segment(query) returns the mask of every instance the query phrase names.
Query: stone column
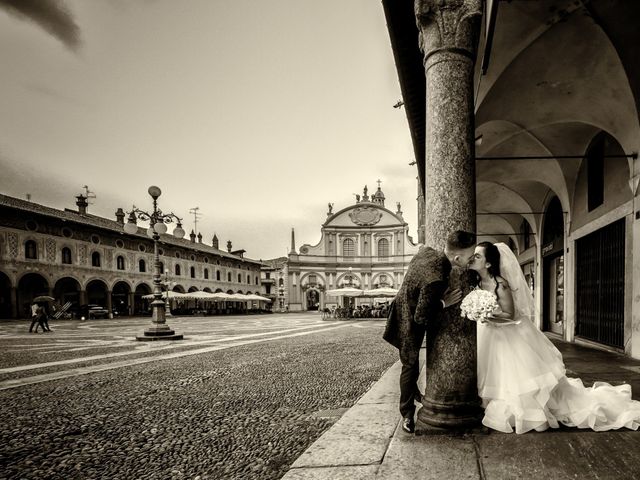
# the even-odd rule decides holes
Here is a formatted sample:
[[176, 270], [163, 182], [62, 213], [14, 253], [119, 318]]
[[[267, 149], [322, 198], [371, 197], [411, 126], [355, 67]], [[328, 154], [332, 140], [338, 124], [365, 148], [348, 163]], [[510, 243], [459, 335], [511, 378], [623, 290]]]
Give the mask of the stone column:
[[[426, 81], [425, 237], [426, 245], [443, 251], [449, 232], [459, 229], [475, 232], [476, 227], [473, 77], [476, 52], [482, 14], [482, 0], [415, 0], [415, 11], [420, 40], [420, 47], [423, 53]], [[476, 358], [476, 324], [461, 317], [459, 307], [451, 307], [444, 312], [439, 322], [431, 322], [427, 329], [426, 390], [418, 416], [417, 429], [424, 430], [435, 427], [452, 428], [464, 428], [477, 425], [482, 415], [477, 391]], [[471, 289], [464, 271], [453, 269], [450, 283], [452, 288], [462, 288], [465, 294]]]
[[128, 315], [132, 316], [134, 315], [135, 293], [134, 291], [130, 291], [128, 295]]
[[[631, 297], [632, 301], [631, 306], [631, 348], [630, 355], [636, 359], [640, 359], [640, 220], [637, 216], [640, 211], [640, 190], [638, 187], [640, 180], [634, 177], [632, 184], [632, 191], [634, 196], [633, 205], [634, 205], [631, 232], [632, 237], [631, 244], [632, 253], [631, 258], [632, 265], [629, 272], [625, 274], [631, 279]], [[634, 172], [640, 172], [640, 159], [634, 160]]]
[[17, 288], [15, 287], [11, 287], [10, 293], [11, 313], [11, 318], [14, 319], [18, 318], [18, 301]]
[[112, 292], [111, 290], [107, 290], [107, 294], [106, 299], [107, 303], [106, 308], [108, 311], [110, 317], [111, 317], [113, 312], [112, 303]]

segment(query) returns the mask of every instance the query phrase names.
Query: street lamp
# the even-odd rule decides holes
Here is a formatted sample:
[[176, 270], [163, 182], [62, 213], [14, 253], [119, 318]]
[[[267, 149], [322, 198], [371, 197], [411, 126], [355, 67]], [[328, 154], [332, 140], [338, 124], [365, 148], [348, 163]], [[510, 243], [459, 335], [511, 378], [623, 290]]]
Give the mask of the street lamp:
[[154, 262], [153, 291], [154, 299], [151, 305], [152, 309], [152, 326], [136, 337], [140, 341], [167, 340], [182, 340], [184, 335], [175, 333], [166, 323], [165, 303], [162, 299], [160, 264], [158, 244], [161, 235], [167, 232], [167, 224], [175, 221], [177, 225], [172, 234], [177, 238], [183, 238], [185, 233], [181, 224], [182, 219], [173, 213], [164, 214], [157, 206], [157, 200], [161, 194], [160, 188], [152, 185], [148, 190], [149, 195], [153, 198], [153, 210], [151, 214], [134, 206], [129, 214], [128, 222], [124, 227], [124, 231], [129, 234], [136, 234], [138, 229], [136, 219], [149, 221], [150, 225], [146, 233], [154, 242]]

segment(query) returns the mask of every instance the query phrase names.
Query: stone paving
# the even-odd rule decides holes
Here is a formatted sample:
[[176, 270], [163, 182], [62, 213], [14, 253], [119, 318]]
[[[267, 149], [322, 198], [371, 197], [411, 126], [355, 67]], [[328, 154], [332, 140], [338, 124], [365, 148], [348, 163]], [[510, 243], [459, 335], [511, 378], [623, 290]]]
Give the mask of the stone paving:
[[[148, 324], [150, 319], [80, 322], [52, 322], [53, 334], [28, 334], [28, 324], [13, 322], [1, 325], [0, 398], [3, 428], [0, 434], [0, 478], [129, 478], [280, 479], [295, 459], [364, 394], [396, 360], [396, 351], [380, 340], [384, 322], [374, 321], [345, 322], [321, 321], [319, 315], [291, 314], [235, 317], [169, 318], [171, 326], [185, 335], [185, 341], [163, 344], [134, 342], [132, 337]], [[61, 376], [54, 381], [43, 377], [49, 374]], [[95, 366], [106, 370], [91, 371]]]

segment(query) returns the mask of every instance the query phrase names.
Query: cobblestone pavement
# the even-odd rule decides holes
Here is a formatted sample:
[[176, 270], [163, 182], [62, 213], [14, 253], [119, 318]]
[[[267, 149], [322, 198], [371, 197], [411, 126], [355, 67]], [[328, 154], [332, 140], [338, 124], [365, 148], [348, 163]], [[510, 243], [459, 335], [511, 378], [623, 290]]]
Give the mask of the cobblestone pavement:
[[[24, 322], [0, 325], [0, 361], [0, 396], [3, 427], [0, 434], [0, 478], [81, 478], [163, 479], [167, 478], [234, 479], [278, 479], [296, 458], [349, 408], [397, 358], [397, 352], [381, 340], [383, 321], [338, 322], [321, 320], [318, 315], [293, 314], [234, 317], [170, 318], [171, 326], [185, 335], [186, 341], [160, 345], [135, 342], [131, 338], [149, 323], [149, 318], [85, 322], [53, 322], [51, 334], [28, 335]], [[60, 379], [43, 379], [48, 373]]]

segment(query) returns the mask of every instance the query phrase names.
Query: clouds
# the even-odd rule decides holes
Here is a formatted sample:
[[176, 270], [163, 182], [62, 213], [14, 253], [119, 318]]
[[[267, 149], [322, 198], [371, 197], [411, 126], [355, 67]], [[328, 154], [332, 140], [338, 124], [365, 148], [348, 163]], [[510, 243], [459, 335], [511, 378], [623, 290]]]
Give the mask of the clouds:
[[77, 50], [81, 44], [80, 37], [80, 30], [72, 14], [66, 5], [61, 0], [0, 0], [0, 8], [15, 16], [25, 20], [30, 21], [36, 24], [63, 43], [69, 50]]

